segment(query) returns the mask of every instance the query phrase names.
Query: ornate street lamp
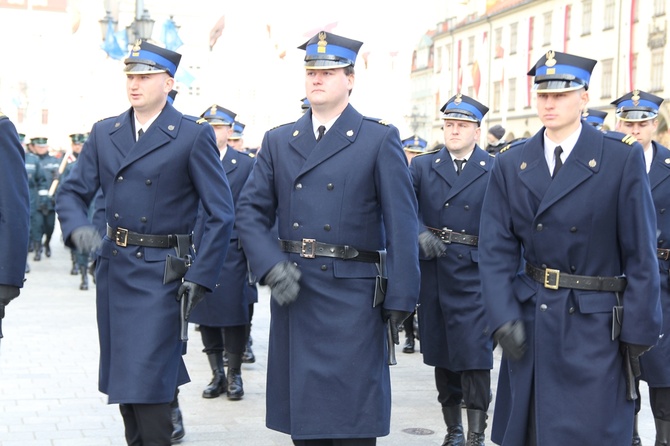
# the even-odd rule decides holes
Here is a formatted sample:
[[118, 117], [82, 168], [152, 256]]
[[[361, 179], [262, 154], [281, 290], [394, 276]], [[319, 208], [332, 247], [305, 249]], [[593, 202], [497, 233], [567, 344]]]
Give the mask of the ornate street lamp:
[[[147, 9], [143, 9], [143, 2], [140, 0], [136, 0], [136, 11], [135, 18], [131, 24], [126, 27], [126, 38], [129, 45], [133, 45], [137, 39], [149, 39], [151, 38], [155, 21], [151, 18]], [[118, 23], [119, 22], [112, 17], [111, 11], [107, 11], [105, 16], [100, 22], [102, 34], [102, 39], [105, 40], [108, 30], [109, 24], [112, 23], [115, 30]]]

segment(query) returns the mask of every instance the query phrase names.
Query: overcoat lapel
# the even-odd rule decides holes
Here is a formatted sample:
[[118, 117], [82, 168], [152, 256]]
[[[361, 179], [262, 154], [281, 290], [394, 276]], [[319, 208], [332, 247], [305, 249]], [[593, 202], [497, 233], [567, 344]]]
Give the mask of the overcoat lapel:
[[451, 157], [449, 157], [449, 162], [447, 163], [451, 169], [455, 180], [445, 199], [446, 202], [451, 199], [466, 188], [480, 177], [485, 174], [489, 168], [492, 158], [487, 153], [476, 146], [460, 175], [456, 174]]
[[670, 176], [670, 150], [658, 145], [657, 143], [652, 141], [654, 153], [654, 156], [649, 173], [650, 186], [652, 190]]

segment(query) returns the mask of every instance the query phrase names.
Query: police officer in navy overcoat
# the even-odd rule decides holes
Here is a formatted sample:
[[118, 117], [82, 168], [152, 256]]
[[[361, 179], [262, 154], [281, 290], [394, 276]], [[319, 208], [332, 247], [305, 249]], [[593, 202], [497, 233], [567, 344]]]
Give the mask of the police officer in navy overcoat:
[[2, 338], [2, 320], [5, 315], [5, 306], [20, 294], [25, 275], [29, 236], [30, 202], [28, 187], [28, 179], [25, 167], [25, 154], [15, 127], [11, 121], [4, 114], [0, 113], [0, 148], [2, 155], [2, 161], [0, 165], [0, 248], [0, 304], [0, 338]]
[[[416, 306], [419, 288], [417, 208], [409, 171], [396, 128], [374, 119], [364, 117], [348, 103], [354, 81], [353, 62], [362, 43], [322, 31], [300, 47], [306, 50], [306, 92], [312, 107], [298, 121], [266, 132], [253, 170], [238, 202], [237, 227], [246, 253], [261, 284], [269, 285], [272, 293], [270, 339], [268, 357], [267, 405], [266, 426], [291, 435], [295, 445], [318, 444], [365, 445], [376, 444], [376, 437], [389, 434], [391, 397], [385, 318], [397, 345], [397, 328]], [[387, 287], [384, 304], [372, 307], [380, 252], [386, 248]], [[270, 230], [277, 221], [279, 242]]]
[[[248, 277], [247, 261], [235, 226], [230, 239], [224, 265], [218, 276], [216, 287], [204, 302], [193, 311], [190, 321], [200, 325], [200, 332], [204, 347], [203, 352], [207, 354], [208, 360], [213, 373], [213, 379], [203, 392], [203, 398], [213, 398], [226, 393], [229, 400], [240, 400], [244, 394], [241, 372], [242, 355], [245, 349], [247, 325], [249, 321], [249, 305], [247, 297]], [[225, 108], [214, 104], [201, 115], [215, 130], [222, 165], [229, 183], [234, 201], [236, 201], [253, 167], [254, 159], [248, 155], [238, 151], [227, 145], [228, 136], [232, 131], [232, 127], [236, 114]], [[223, 356], [224, 346], [228, 357], [228, 375], [224, 371]], [[196, 233], [196, 250], [199, 244], [199, 237], [203, 228], [198, 223]], [[204, 219], [198, 218], [200, 223], [204, 223]]]
[[[105, 119], [94, 125], [77, 164], [58, 195], [57, 209], [66, 244], [83, 250], [96, 248], [97, 229], [88, 221], [88, 207], [101, 186], [105, 203], [107, 231], [98, 255], [96, 269], [97, 309], [100, 349], [99, 390], [108, 395], [108, 403], [120, 403], [128, 444], [169, 444], [173, 429], [170, 406], [178, 386], [189, 381], [182, 355], [181, 327], [191, 310], [204, 296], [206, 290], [213, 290], [224, 260], [233, 223], [234, 209], [228, 184], [221, 168], [213, 130], [193, 117], [184, 116], [166, 102], [181, 55], [143, 41], [137, 41], [126, 60], [127, 92], [132, 108], [117, 117]], [[171, 271], [179, 276], [179, 269], [166, 270], [166, 256], [195, 255], [189, 244], [200, 202], [209, 215], [198, 251], [183, 280], [164, 281], [164, 274]]]
[[[642, 146], [656, 212], [658, 233], [657, 242], [657, 254], [659, 266], [661, 290], [661, 304], [663, 311], [663, 324], [662, 335], [657, 344], [640, 358], [641, 370], [640, 379], [648, 382], [651, 409], [654, 416], [656, 428], [656, 445], [670, 444], [670, 289], [669, 285], [670, 253], [670, 219], [665, 211], [670, 207], [670, 150], [652, 139], [658, 127], [658, 113], [664, 98], [639, 90], [633, 90], [611, 103], [616, 106], [617, 130], [633, 136]], [[640, 399], [636, 403], [636, 415], [640, 409]], [[640, 441], [635, 429], [634, 440]], [[637, 416], [635, 426], [637, 427]]]
[[442, 108], [444, 124], [445, 147], [435, 152], [414, 157], [410, 165], [414, 186], [418, 199], [420, 221], [423, 225], [419, 239], [421, 248], [421, 290], [418, 310], [424, 363], [435, 367], [435, 380], [443, 415], [448, 431], [444, 444], [450, 446], [463, 445], [464, 439], [461, 418], [461, 400], [466, 403], [468, 422], [468, 446], [483, 446], [490, 389], [490, 370], [493, 366], [492, 347], [480, 285], [478, 262], [478, 239], [481, 209], [490, 171], [494, 158], [478, 146], [477, 142], [481, 135], [481, 121], [489, 109], [474, 99], [459, 93], [451, 98]]
[[628, 399], [626, 364], [633, 371], [641, 354], [657, 342], [661, 324], [654, 207], [640, 147], [631, 137], [617, 132], [603, 133], [579, 121], [587, 103], [590, 74], [597, 61], [549, 50], [531, 70], [537, 94], [537, 113], [545, 126], [531, 138], [501, 150], [492, 169], [482, 211], [479, 245], [479, 260], [482, 289], [495, 339], [502, 348], [508, 367], [499, 380], [492, 430], [493, 442], [504, 445], [563, 445], [567, 444], [629, 446], [632, 439], [634, 402]]

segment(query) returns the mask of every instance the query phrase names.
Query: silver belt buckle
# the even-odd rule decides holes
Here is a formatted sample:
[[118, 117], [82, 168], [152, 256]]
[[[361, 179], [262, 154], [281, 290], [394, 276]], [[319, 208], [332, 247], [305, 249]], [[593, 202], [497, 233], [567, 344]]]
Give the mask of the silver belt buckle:
[[304, 258], [308, 258], [311, 259], [315, 258], [316, 254], [316, 239], [311, 239], [303, 238], [302, 240], [300, 256]]
[[117, 227], [115, 231], [115, 242], [118, 246], [125, 247], [127, 246], [128, 232], [129, 232], [126, 228]]

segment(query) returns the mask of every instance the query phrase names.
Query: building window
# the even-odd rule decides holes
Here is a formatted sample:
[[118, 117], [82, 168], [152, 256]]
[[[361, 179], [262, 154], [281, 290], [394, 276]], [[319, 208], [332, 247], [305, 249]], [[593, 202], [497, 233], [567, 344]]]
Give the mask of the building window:
[[603, 30], [608, 30], [614, 28], [615, 16], [615, 9], [616, 5], [615, 4], [616, 0], [605, 0], [604, 12], [603, 21]]
[[582, 36], [591, 34], [592, 9], [592, 4], [591, 0], [583, 0], [582, 5]]
[[517, 50], [518, 38], [518, 23], [514, 23], [510, 25], [510, 43], [509, 54], [511, 55], [516, 54]]
[[667, 0], [654, 0], [654, 16], [661, 16], [665, 15], [666, 4]]
[[612, 95], [612, 79], [613, 59], [606, 59], [601, 62], [602, 69], [601, 88], [601, 99], [610, 98]]
[[663, 67], [664, 63], [663, 52], [664, 48], [658, 48], [651, 51], [651, 79], [650, 77], [651, 92], [662, 91], [664, 87], [663, 76]]
[[472, 36], [468, 38], [468, 64], [473, 64], [474, 60], [475, 50], [475, 38], [476, 37]]
[[543, 41], [543, 46], [551, 45], [552, 31], [552, 12], [548, 12], [544, 14], [544, 18]]
[[502, 82], [500, 81], [495, 81], [493, 87], [493, 107], [492, 107], [494, 112], [499, 112], [501, 107], [501, 100]]
[[508, 81], [508, 105], [507, 110], [511, 111], [515, 110], [516, 106], [516, 102], [515, 104], [517, 92], [516, 83], [517, 82], [516, 78], [510, 78]]

